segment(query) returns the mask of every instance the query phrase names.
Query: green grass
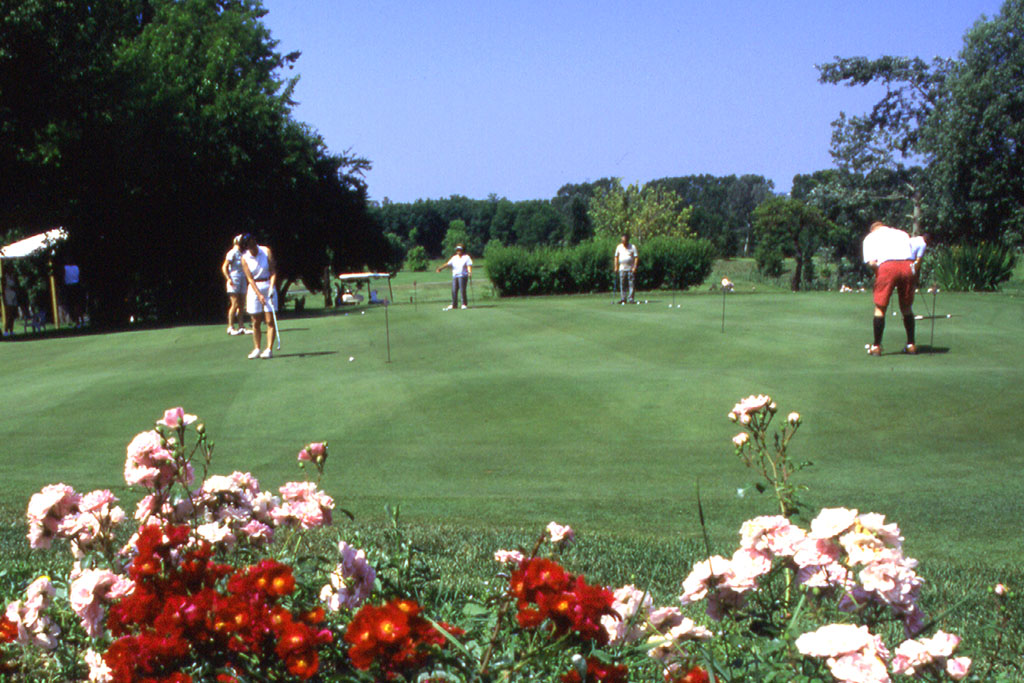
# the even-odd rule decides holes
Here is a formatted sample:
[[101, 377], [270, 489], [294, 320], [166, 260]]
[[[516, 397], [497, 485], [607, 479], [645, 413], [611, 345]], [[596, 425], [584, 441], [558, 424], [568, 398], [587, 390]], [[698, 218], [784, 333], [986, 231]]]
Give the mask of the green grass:
[[[81, 490], [112, 486], [120, 495], [125, 445], [172, 405], [200, 415], [216, 443], [214, 471], [251, 470], [267, 488], [296, 477], [295, 454], [308, 441], [329, 440], [332, 454], [323, 486], [362, 523], [380, 521], [384, 503], [402, 504], [403, 517], [414, 524], [442, 524], [471, 531], [538, 528], [554, 518], [584, 533], [661, 542], [698, 540], [697, 487], [718, 549], [730, 552], [743, 519], [774, 510], [767, 497], [735, 495], [753, 479], [732, 454], [730, 439], [737, 429], [725, 417], [735, 401], [749, 393], [770, 393], [784, 412], [799, 411], [805, 418], [792, 450], [815, 465], [801, 475], [812, 508], [843, 505], [883, 513], [902, 526], [909, 555], [967, 566], [985, 556], [996, 567], [1024, 560], [1019, 540], [1024, 484], [1016, 474], [1021, 464], [1024, 371], [1017, 357], [1024, 326], [1020, 299], [1009, 295], [940, 294], [937, 309], [959, 316], [936, 322], [934, 353], [867, 358], [862, 349], [870, 334], [870, 294], [764, 294], [743, 287], [727, 299], [723, 334], [721, 294], [693, 293], [676, 295], [652, 294], [646, 306], [615, 307], [606, 295], [506, 300], [479, 297], [473, 310], [442, 313], [442, 303], [394, 305], [387, 311], [392, 363], [387, 363], [385, 311], [382, 307], [281, 318], [284, 346], [272, 362], [247, 361], [248, 339], [227, 337], [218, 325], [35, 339], [2, 345], [6, 403], [0, 419], [0, 476], [4, 481], [3, 509], [19, 516], [30, 494], [59, 479]], [[890, 316], [884, 345], [889, 353], [902, 347], [900, 321]], [[930, 324], [919, 327], [919, 343], [929, 344]]]

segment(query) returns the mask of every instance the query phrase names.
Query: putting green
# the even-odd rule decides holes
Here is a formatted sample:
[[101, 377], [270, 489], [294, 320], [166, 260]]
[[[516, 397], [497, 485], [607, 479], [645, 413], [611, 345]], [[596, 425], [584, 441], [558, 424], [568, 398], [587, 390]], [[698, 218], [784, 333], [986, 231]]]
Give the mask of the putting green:
[[307, 441], [330, 441], [325, 488], [360, 519], [378, 519], [384, 503], [401, 504], [404, 518], [473, 527], [535, 526], [555, 519], [581, 529], [665, 538], [698, 536], [696, 489], [700, 493], [714, 538], [730, 545], [743, 518], [773, 511], [769, 498], [736, 492], [754, 480], [733, 455], [734, 426], [725, 416], [737, 399], [752, 393], [771, 393], [784, 413], [799, 411], [805, 422], [791, 447], [794, 457], [815, 462], [801, 476], [811, 508], [843, 505], [882, 513], [901, 524], [911, 555], [966, 558], [994, 547], [1007, 549], [1006, 561], [1021, 560], [1019, 522], [1024, 491], [1020, 476], [1024, 372], [1016, 355], [1024, 330], [1021, 300], [1007, 295], [941, 294], [937, 311], [958, 317], [936, 321], [934, 347], [929, 348], [930, 320], [918, 324], [918, 340], [926, 352], [914, 357], [889, 352], [902, 348], [903, 330], [898, 318], [889, 317], [883, 358], [870, 358], [862, 351], [871, 334], [869, 293], [760, 294], [743, 291], [727, 296], [723, 334], [721, 294], [677, 295], [655, 293], [644, 306], [614, 306], [607, 295], [504, 300], [480, 298], [470, 310], [442, 312], [442, 303], [394, 305], [387, 312], [391, 361], [388, 356], [384, 308], [280, 318], [284, 345], [272, 361], [248, 361], [249, 337], [229, 337], [216, 325], [31, 340], [2, 345], [6, 398], [0, 422], [0, 476], [5, 481], [3, 507], [16, 513], [41, 486], [60, 480], [83, 490], [104, 486], [125, 494], [122, 476], [125, 445], [173, 405], [201, 416], [216, 444], [214, 471], [251, 470], [267, 488], [299, 476], [294, 456]]

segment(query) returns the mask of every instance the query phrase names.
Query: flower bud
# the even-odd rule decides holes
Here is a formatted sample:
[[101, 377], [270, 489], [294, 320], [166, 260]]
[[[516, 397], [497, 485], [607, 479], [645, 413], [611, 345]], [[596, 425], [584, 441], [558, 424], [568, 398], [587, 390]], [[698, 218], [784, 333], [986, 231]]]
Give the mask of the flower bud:
[[749, 435], [745, 432], [741, 432], [734, 436], [732, 440], [737, 448], [741, 448], [748, 443], [749, 439]]
[[768, 406], [768, 410], [773, 414], [776, 413], [778, 407], [776, 402], [772, 401]]
[[199, 423], [196, 427], [197, 433], [200, 435], [204, 435], [206, 431], [205, 427], [205, 423]]
[[787, 417], [787, 421], [790, 425], [795, 427], [800, 423], [801, 417], [799, 413], [795, 412], [791, 412]]
[[999, 583], [994, 586], [993, 591], [996, 595], [1001, 597], [1005, 596], [1008, 592], [1008, 590], [1004, 584]]

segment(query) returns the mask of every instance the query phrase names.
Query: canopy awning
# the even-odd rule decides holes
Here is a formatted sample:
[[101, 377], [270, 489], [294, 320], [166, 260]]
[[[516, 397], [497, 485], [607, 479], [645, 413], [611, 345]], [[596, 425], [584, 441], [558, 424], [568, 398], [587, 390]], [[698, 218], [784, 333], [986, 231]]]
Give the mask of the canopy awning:
[[5, 259], [23, 258], [52, 248], [58, 243], [67, 239], [68, 233], [62, 228], [55, 228], [46, 232], [29, 237], [0, 248], [0, 258]]
[[337, 274], [336, 279], [343, 281], [351, 281], [366, 280], [380, 278], [391, 278], [391, 273], [361, 272], [363, 273], [353, 273]]

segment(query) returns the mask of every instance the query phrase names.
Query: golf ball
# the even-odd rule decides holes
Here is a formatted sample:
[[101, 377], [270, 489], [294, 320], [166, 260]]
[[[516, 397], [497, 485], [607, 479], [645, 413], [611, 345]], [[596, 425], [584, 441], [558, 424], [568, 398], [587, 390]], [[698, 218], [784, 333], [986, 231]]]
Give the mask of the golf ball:
[[350, 356], [348, 360], [350, 361], [348, 362], [353, 362], [355, 358]]

